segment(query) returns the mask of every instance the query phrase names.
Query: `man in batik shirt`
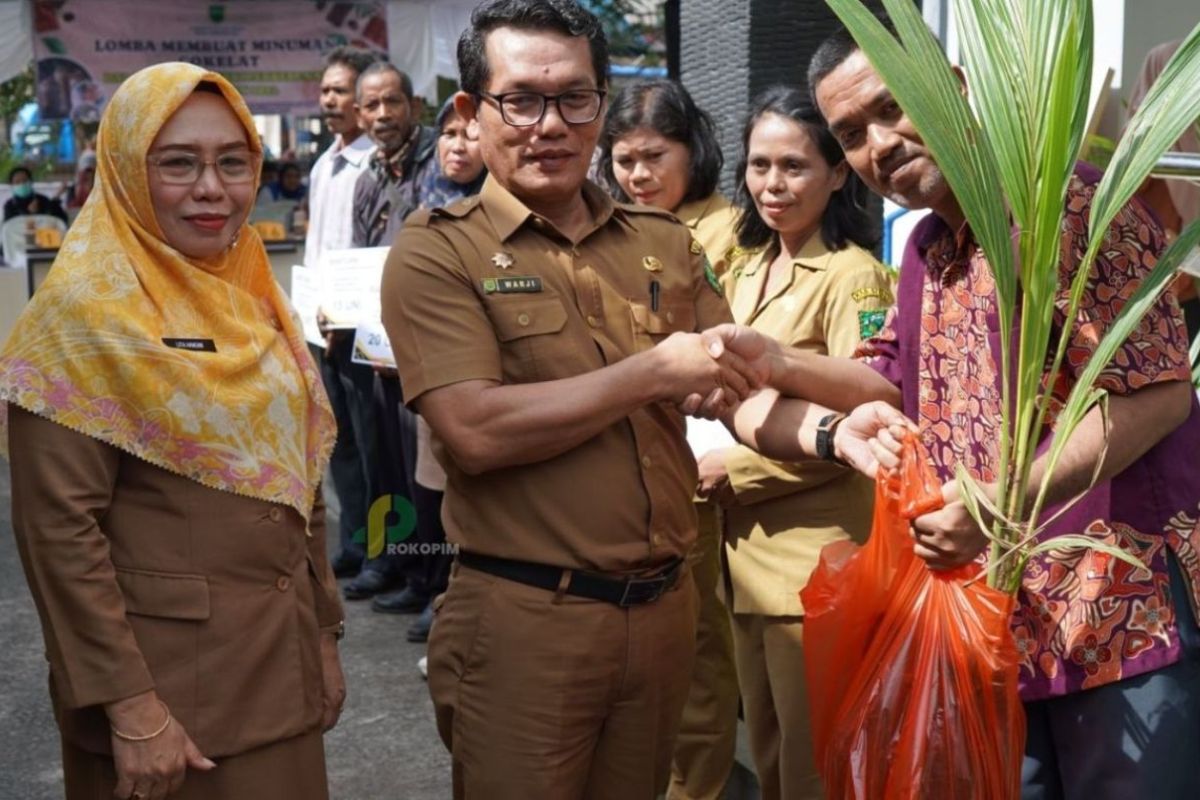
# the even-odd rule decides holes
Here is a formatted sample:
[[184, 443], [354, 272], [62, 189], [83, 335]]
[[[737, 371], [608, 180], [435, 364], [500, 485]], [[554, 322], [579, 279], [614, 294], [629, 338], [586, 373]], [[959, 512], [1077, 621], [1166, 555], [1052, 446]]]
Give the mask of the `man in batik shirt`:
[[[1144, 571], [1090, 548], [1053, 551], [1030, 561], [1012, 626], [1022, 659], [1019, 678], [1029, 726], [1021, 796], [1027, 800], [1059, 798], [1200, 798], [1200, 637], [1193, 612], [1200, 573], [1195, 545], [1200, 539], [1200, 408], [1191, 387], [1187, 339], [1176, 298], [1167, 293], [1154, 305], [1097, 382], [1109, 393], [1107, 437], [1102, 409], [1094, 408], [1080, 424], [1049, 483], [1050, 502], [1060, 503], [1088, 491], [1041, 536], [1082, 532], [1125, 550], [1148, 566]], [[875, 191], [908, 208], [929, 208], [933, 213], [916, 227], [905, 252], [896, 303], [879, 335], [863, 344], [856, 361], [829, 359], [782, 349], [741, 328], [717, 329], [727, 347], [770, 365], [770, 384], [785, 396], [806, 398], [776, 403], [769, 420], [746, 421], [744, 411], [756, 413], [753, 401], [737, 414], [738, 431], [788, 430], [781, 422], [810, 420], [822, 413], [814, 404], [845, 410], [875, 399], [898, 405], [916, 423], [944, 485], [945, 508], [913, 521], [914, 549], [934, 569], [950, 569], [979, 558], [989, 544], [960, 499], [953, 471], [960, 462], [985, 485], [999, 480], [1000, 376], [999, 329], [994, 278], [947, 183], [909, 120], [848, 33], [835, 34], [814, 55], [808, 77], [813, 96], [854, 169]], [[1154, 266], [1164, 245], [1161, 228], [1138, 202], [1119, 212], [1088, 279], [1055, 395], [1061, 405], [1111, 322]], [[1069, 286], [1084, 254], [1096, 172], [1082, 165], [1071, 182], [1064, 221], [1058, 329], [1062, 330]], [[840, 456], [836, 429], [827, 432], [825, 455]], [[1040, 485], [1045, 462], [1036, 463], [1031, 485]], [[1096, 464], [1103, 458], [1098, 483], [1088, 490]], [[1049, 443], [1052, 421], [1040, 442]]]

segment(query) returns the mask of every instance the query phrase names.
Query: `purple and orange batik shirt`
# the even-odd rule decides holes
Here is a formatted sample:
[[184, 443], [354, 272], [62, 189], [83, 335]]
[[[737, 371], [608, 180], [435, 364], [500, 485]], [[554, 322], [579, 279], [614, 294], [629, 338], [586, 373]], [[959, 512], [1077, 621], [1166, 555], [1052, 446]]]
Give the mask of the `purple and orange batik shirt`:
[[[1159, 669], [1180, 659], [1180, 642], [1170, 588], [1167, 551], [1173, 551], [1191, 588], [1191, 607], [1200, 609], [1200, 459], [1200, 407], [1194, 397], [1188, 420], [1118, 476], [1093, 488], [1042, 534], [1043, 539], [1070, 532], [1084, 533], [1124, 549], [1150, 567], [1149, 573], [1092, 549], [1052, 551], [1029, 561], [1012, 626], [1021, 659], [1021, 695], [1027, 701], [1075, 692]], [[917, 422], [942, 481], [953, 480], [956, 463], [963, 463], [975, 478], [989, 483], [998, 480], [1000, 425], [999, 327], [994, 279], [986, 260], [965, 226], [957, 233], [932, 214], [915, 229], [904, 255], [897, 298], [879, 335], [863, 343], [856, 355], [902, 389], [904, 412]], [[1161, 229], [1139, 203], [1132, 203], [1118, 214], [1089, 277], [1054, 394], [1059, 409], [1107, 328], [1151, 269], [1165, 245]], [[1121, 396], [1156, 382], [1191, 379], [1186, 331], [1175, 296], [1163, 295], [1100, 376], [1099, 386]], [[1063, 328], [1070, 283], [1086, 251], [1087, 226], [1097, 173], [1083, 165], [1071, 183], [1064, 222], [1057, 329]]]

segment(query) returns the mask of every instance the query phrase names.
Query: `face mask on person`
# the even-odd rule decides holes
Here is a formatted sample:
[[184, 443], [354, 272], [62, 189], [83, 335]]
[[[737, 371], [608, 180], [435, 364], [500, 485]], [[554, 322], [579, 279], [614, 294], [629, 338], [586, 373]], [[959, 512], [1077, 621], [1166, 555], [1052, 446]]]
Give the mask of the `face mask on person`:
[[12, 192], [14, 196], [21, 199], [27, 199], [33, 196], [33, 185], [30, 183], [24, 183], [13, 186]]

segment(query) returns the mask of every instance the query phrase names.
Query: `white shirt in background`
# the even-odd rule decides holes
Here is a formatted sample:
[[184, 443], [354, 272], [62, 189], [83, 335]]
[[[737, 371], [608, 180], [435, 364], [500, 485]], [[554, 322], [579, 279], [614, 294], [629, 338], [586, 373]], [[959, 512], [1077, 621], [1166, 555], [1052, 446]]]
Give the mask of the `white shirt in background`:
[[355, 189], [358, 178], [367, 167], [369, 157], [376, 147], [366, 134], [361, 134], [347, 145], [343, 145], [341, 135], [318, 159], [311, 170], [309, 182], [309, 218], [305, 244], [305, 266], [318, 267], [320, 254], [326, 250], [351, 248], [352, 242], [353, 216], [352, 212]]

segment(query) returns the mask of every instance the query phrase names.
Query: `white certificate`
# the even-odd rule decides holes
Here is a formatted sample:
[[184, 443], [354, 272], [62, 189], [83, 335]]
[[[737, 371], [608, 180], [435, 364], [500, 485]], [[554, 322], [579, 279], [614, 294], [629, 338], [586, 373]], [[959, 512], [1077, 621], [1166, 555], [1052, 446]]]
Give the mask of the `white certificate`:
[[389, 248], [379, 247], [327, 251], [321, 256], [317, 269], [320, 273], [322, 288], [320, 307], [332, 328], [355, 329], [360, 322], [377, 322], [380, 318], [380, 287], [383, 268]]
[[686, 437], [694, 456], [698, 459], [711, 450], [721, 449], [734, 446], [739, 444], [723, 423], [717, 420], [710, 420], [692, 417], [688, 417], [686, 421], [687, 425]]
[[321, 297], [321, 286], [320, 275], [316, 270], [298, 265], [292, 267], [291, 278], [290, 300], [300, 318], [306, 340], [319, 347], [325, 348], [325, 341], [317, 324], [317, 314]]
[[352, 357], [353, 362], [372, 366], [390, 368], [394, 369], [396, 365], [389, 339], [381, 323], [375, 322], [362, 322], [356, 329]]

